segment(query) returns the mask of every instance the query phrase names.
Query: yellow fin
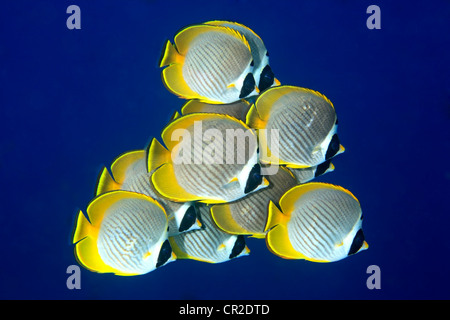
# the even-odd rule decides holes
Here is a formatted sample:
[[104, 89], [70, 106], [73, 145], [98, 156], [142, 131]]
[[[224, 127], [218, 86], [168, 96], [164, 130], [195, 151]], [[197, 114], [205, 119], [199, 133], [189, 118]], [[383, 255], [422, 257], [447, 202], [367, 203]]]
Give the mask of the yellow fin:
[[263, 121], [259, 115], [255, 105], [254, 103], [250, 108], [246, 116], [246, 124], [251, 128], [257, 129], [261, 129], [265, 128], [266, 124], [266, 121]]
[[121, 185], [116, 182], [112, 177], [106, 167], [103, 167], [103, 168], [99, 174], [96, 187], [95, 194], [97, 196], [106, 192], [114, 190], [119, 190], [121, 186]]
[[164, 47], [163, 53], [160, 60], [159, 66], [162, 67], [170, 65], [176, 63], [183, 63], [184, 59], [184, 57], [178, 53], [176, 49], [172, 43], [168, 40], [167, 41]]
[[301, 259], [306, 257], [300, 253], [293, 248], [289, 239], [286, 225], [282, 224], [277, 225], [268, 232], [266, 236], [266, 243], [269, 250], [273, 253], [283, 258], [288, 259]]
[[111, 169], [113, 177], [116, 182], [121, 185], [124, 181], [126, 177], [126, 172], [130, 166], [141, 160], [145, 158], [146, 150], [134, 150], [122, 154], [117, 157], [113, 162], [111, 166]]
[[147, 161], [147, 167], [149, 172], [153, 171], [160, 166], [166, 163], [171, 162], [171, 155], [169, 151], [155, 138], [153, 138], [148, 150]]
[[264, 231], [268, 231], [275, 226], [281, 224], [286, 224], [289, 219], [290, 218], [288, 214], [285, 214], [282, 212], [280, 210], [273, 201], [270, 201], [268, 207], [268, 215], [265, 228]]
[[87, 237], [93, 232], [93, 227], [92, 229], [91, 225], [81, 210], [80, 210], [77, 216], [72, 239], [72, 243], [76, 243], [81, 240]]
[[157, 191], [163, 196], [173, 201], [180, 202], [186, 202], [202, 200], [202, 198], [195, 195], [189, 193], [178, 185], [176, 178], [174, 174], [173, 167], [171, 163], [166, 163], [154, 171], [151, 178], [154, 186]]
[[186, 99], [203, 99], [208, 100], [207, 98], [200, 95], [194, 91], [188, 86], [183, 77], [182, 70], [182, 64], [172, 64], [162, 70], [162, 79], [163, 83], [167, 89], [169, 91], [181, 98]]
[[233, 218], [228, 204], [221, 204], [212, 206], [210, 210], [212, 218], [217, 226], [225, 232], [230, 234], [241, 235], [247, 235], [252, 233], [242, 227], [238, 224], [236, 222]]

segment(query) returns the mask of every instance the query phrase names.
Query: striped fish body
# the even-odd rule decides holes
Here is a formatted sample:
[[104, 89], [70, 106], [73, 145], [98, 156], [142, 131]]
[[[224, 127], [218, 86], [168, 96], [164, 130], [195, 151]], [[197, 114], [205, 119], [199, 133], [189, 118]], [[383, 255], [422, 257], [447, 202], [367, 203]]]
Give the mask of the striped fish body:
[[279, 136], [279, 157], [285, 163], [308, 167], [317, 165], [325, 161], [325, 156], [328, 146], [320, 147], [335, 128], [336, 116], [335, 110], [327, 101], [313, 93], [307, 92], [296, 91], [280, 98], [274, 106], [266, 127], [268, 136], [267, 142], [271, 145], [271, 130], [278, 130]]
[[216, 226], [213, 221], [208, 206], [202, 205], [199, 209], [204, 228], [199, 230], [195, 230], [191, 232], [185, 233], [169, 238], [171, 244], [178, 259], [191, 259], [211, 263], [220, 263], [228, 261], [233, 258], [248, 255], [249, 250], [245, 244], [245, 240], [243, 236], [238, 236], [225, 233]]
[[[231, 28], [239, 32], [244, 35], [247, 40], [250, 47], [254, 64], [253, 71], [254, 78], [257, 85], [261, 91], [275, 84], [273, 73], [269, 76], [269, 72], [271, 73], [271, 70], [269, 66], [269, 59], [268, 52], [262, 39], [252, 30], [244, 25], [235, 22], [225, 21], [211, 21], [205, 23], [207, 24], [218, 25]], [[261, 82], [260, 80], [262, 75], [263, 81]], [[270, 79], [263, 79], [267, 77]]]
[[211, 212], [215, 222], [223, 231], [233, 234], [252, 235], [255, 237], [264, 237], [266, 232], [267, 219], [268, 215], [268, 206], [270, 201], [277, 203], [284, 193], [296, 185], [296, 180], [288, 170], [280, 167], [277, 174], [265, 176], [269, 181], [269, 186], [231, 203], [215, 205], [212, 207]]
[[186, 55], [183, 67], [183, 76], [188, 86], [194, 91], [213, 100], [228, 103], [234, 102], [239, 100], [240, 91], [237, 87], [227, 88], [230, 84], [235, 83], [240, 79], [246, 76], [246, 71], [250, 71], [248, 67], [252, 60], [252, 55], [244, 43], [236, 38], [225, 34], [214, 32], [208, 32], [197, 37]]
[[162, 244], [167, 238], [167, 230], [168, 224], [166, 216], [162, 210], [153, 203], [142, 200], [133, 200], [122, 200], [107, 210], [106, 214], [100, 228], [97, 242], [99, 253], [103, 261], [114, 268], [132, 274], [144, 274], [156, 269], [156, 261], [150, 257], [157, 257]]
[[[210, 129], [217, 130], [223, 138], [222, 140], [216, 139], [209, 141], [192, 139], [191, 149], [191, 163], [174, 164], [174, 170], [177, 182], [181, 187], [196, 195], [200, 195], [206, 198], [215, 198], [220, 197], [227, 201], [240, 198], [245, 195], [238, 181], [229, 182], [234, 178], [238, 176], [248, 162], [253, 157], [256, 152], [256, 146], [254, 143], [252, 150], [248, 144], [242, 148], [233, 140], [227, 139], [226, 134], [226, 130], [244, 130], [245, 128], [235, 121], [220, 119], [217, 120], [213, 119], [209, 121], [203, 121], [202, 126], [203, 133]], [[194, 136], [194, 126], [187, 128], [193, 138]], [[234, 156], [227, 160], [227, 149], [231, 151]], [[216, 154], [219, 152], [223, 153], [220, 155]], [[196, 151], [201, 149], [201, 153]]]

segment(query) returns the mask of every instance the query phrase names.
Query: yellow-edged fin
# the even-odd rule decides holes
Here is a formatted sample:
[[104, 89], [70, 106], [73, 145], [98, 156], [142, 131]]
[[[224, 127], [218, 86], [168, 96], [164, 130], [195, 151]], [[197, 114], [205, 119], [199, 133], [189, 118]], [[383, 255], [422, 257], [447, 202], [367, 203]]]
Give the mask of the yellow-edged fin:
[[111, 175], [106, 167], [104, 167], [99, 174], [97, 181], [97, 184], [95, 190], [95, 196], [97, 196], [106, 192], [114, 190], [119, 190], [122, 186], [116, 182]]
[[198, 100], [191, 100], [184, 104], [181, 110], [182, 114], [185, 115], [195, 113], [210, 113], [225, 114], [230, 115], [240, 120], [244, 119], [250, 107], [250, 103], [245, 100], [241, 100], [230, 104], [210, 104], [202, 102]]
[[180, 31], [175, 37], [174, 40], [177, 49], [180, 54], [184, 56], [187, 52], [191, 45], [194, 39], [201, 34], [208, 32], [219, 32], [227, 34], [232, 36], [238, 39], [244, 43], [247, 47], [249, 51], [251, 51], [250, 46], [246, 38], [239, 32], [231, 28], [227, 27], [212, 25], [198, 24], [200, 25], [195, 25], [189, 26]]
[[266, 244], [269, 250], [273, 253], [285, 259], [300, 259], [304, 258], [304, 255], [297, 251], [293, 248], [289, 239], [286, 225], [280, 224], [273, 228], [267, 233], [266, 238]]
[[179, 118], [180, 116], [181, 118], [181, 114], [177, 111], [175, 111], [172, 115], [169, 121], [169, 123]]
[[77, 216], [72, 239], [72, 243], [76, 243], [92, 234], [97, 232], [91, 225], [81, 210], [80, 210]]
[[147, 168], [148, 172], [151, 172], [160, 166], [166, 163], [171, 162], [171, 155], [169, 151], [155, 138], [153, 138], [148, 149], [147, 160]]
[[267, 121], [262, 120], [257, 111], [255, 104], [253, 104], [250, 108], [246, 116], [246, 124], [251, 128], [258, 129], [262, 129], [266, 127], [266, 123]]
[[218, 205], [215, 205], [211, 207], [210, 211], [213, 219], [216, 225], [225, 232], [230, 234], [241, 235], [248, 235], [252, 233], [242, 227], [238, 224], [236, 222], [233, 218], [228, 204], [222, 204]]
[[290, 218], [289, 213], [285, 214], [282, 212], [280, 210], [273, 201], [270, 201], [268, 207], [268, 214], [266, 224], [264, 231], [266, 232], [273, 228], [275, 226], [281, 224], [286, 224], [289, 220]]
[[126, 173], [130, 166], [141, 160], [145, 158], [146, 154], [146, 150], [134, 150], [125, 153], [117, 157], [113, 162], [111, 166], [112, 176], [113, 174], [114, 179], [118, 184], [122, 184], [126, 177]]
[[175, 47], [168, 39], [163, 49], [163, 53], [160, 60], [159, 66], [162, 67], [170, 65], [176, 63], [182, 64], [184, 61], [184, 57], [178, 53], [177, 49]]
[[162, 75], [161, 73], [163, 83], [167, 89], [167, 90], [171, 92], [179, 97], [186, 99], [201, 99], [208, 100], [207, 98], [200, 95], [194, 91], [188, 86], [183, 77], [182, 70], [182, 64], [175, 63], [170, 65], [162, 70]]
[[202, 200], [203, 198], [197, 196], [189, 193], [178, 185], [176, 178], [174, 174], [173, 167], [171, 163], [166, 163], [156, 169], [152, 175], [151, 179], [154, 186], [157, 191], [163, 196], [173, 201], [180, 202], [186, 202]]

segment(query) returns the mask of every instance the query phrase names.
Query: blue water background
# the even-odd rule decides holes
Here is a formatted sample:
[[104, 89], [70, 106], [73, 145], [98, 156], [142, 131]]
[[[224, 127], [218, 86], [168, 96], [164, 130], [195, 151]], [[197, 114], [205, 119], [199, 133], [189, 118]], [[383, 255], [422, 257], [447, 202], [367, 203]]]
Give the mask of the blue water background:
[[[16, 0], [2, 3], [0, 18], [0, 176], [2, 186], [0, 196], [0, 299], [415, 299], [450, 298], [449, 254], [450, 136], [450, 1], [242, 1], [174, 1], [114, 0], [32, 1]], [[337, 263], [324, 264], [284, 260], [270, 253], [263, 240], [247, 239], [251, 255], [225, 263], [214, 265], [193, 261], [177, 261], [146, 275], [134, 277], [120, 277], [81, 270], [81, 290], [68, 290], [66, 268], [76, 263], [70, 238], [75, 213], [91, 201], [98, 171], [124, 151], [143, 148], [163, 127], [184, 102], [168, 92], [162, 84], [157, 64], [163, 44], [184, 26], [213, 19], [238, 21], [250, 27], [261, 36], [270, 52], [271, 66], [281, 83], [306, 87], [322, 92], [334, 102], [339, 118], [339, 136], [347, 151], [333, 160], [336, 170], [318, 180], [340, 185], [352, 191], [361, 203], [364, 215], [364, 229], [370, 249]], [[66, 9], [71, 3], [81, 7], [81, 30], [68, 30]], [[381, 31], [366, 28], [367, 7], [372, 4], [381, 7]], [[381, 272], [381, 290], [369, 290], [366, 285], [369, 265], [379, 265]]]

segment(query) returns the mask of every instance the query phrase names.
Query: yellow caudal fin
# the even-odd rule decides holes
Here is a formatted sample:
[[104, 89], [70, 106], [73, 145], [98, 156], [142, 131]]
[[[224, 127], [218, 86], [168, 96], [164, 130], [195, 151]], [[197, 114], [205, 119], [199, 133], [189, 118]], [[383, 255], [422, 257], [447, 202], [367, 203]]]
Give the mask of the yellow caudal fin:
[[106, 167], [103, 167], [103, 168], [99, 174], [95, 190], [95, 196], [97, 196], [106, 192], [114, 190], [119, 190], [121, 186], [121, 185], [116, 182], [111, 175]]
[[111, 169], [113, 177], [116, 182], [121, 185], [124, 181], [126, 177], [126, 173], [128, 169], [139, 161], [144, 160], [146, 151], [144, 150], [133, 150], [120, 155], [115, 159], [111, 165]]
[[217, 226], [225, 232], [230, 234], [241, 235], [248, 235], [253, 233], [242, 227], [238, 224], [236, 222], [233, 218], [230, 210], [230, 206], [226, 204], [221, 204], [219, 205], [215, 205], [211, 207], [211, 214], [213, 219]]
[[264, 231], [268, 231], [274, 227], [275, 226], [281, 224], [286, 224], [289, 219], [290, 218], [288, 214], [285, 214], [282, 212], [280, 210], [273, 201], [270, 201], [268, 207], [268, 215], [265, 228]]
[[81, 210], [80, 210], [77, 216], [73, 234], [72, 243], [76, 243], [83, 239], [87, 237], [91, 234], [93, 230], [91, 225]]
[[154, 171], [151, 178], [153, 184], [156, 190], [163, 196], [173, 201], [180, 202], [184, 202], [197, 201], [203, 199], [195, 195], [191, 194], [179, 186], [176, 179], [173, 169], [172, 163], [166, 163]]
[[164, 46], [161, 57], [159, 65], [161, 67], [167, 66], [175, 63], [179, 63], [179, 64], [183, 63], [184, 59], [184, 57], [180, 55], [174, 45], [168, 40], [167, 40]]
[[147, 161], [147, 166], [148, 172], [152, 172], [153, 171], [157, 168], [166, 163], [172, 162], [171, 161], [171, 155], [169, 151], [155, 138], [153, 138], [148, 150]]

